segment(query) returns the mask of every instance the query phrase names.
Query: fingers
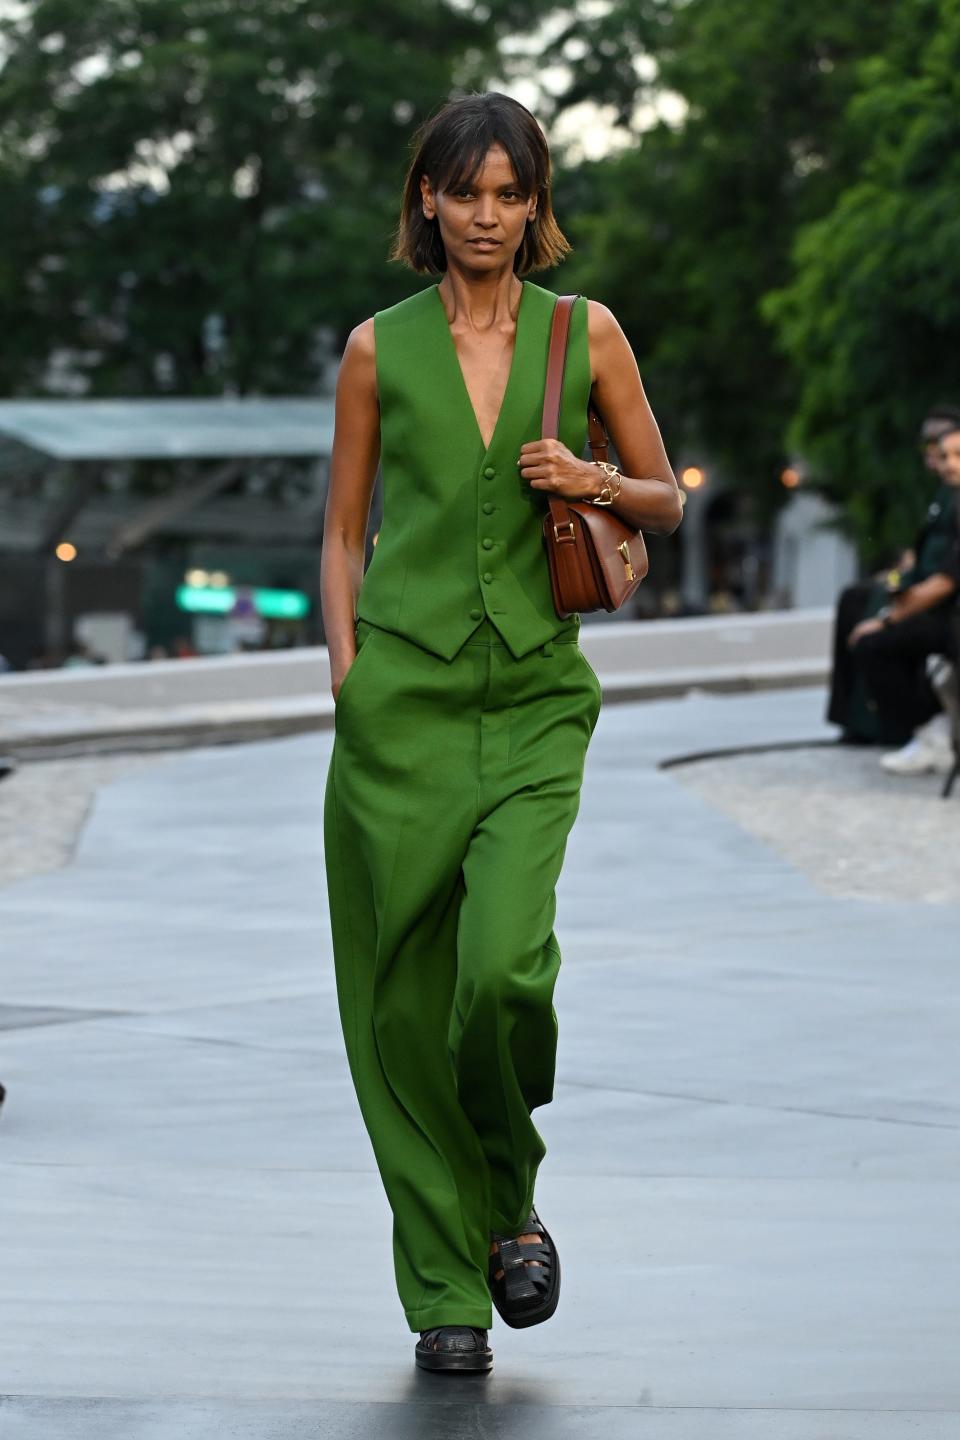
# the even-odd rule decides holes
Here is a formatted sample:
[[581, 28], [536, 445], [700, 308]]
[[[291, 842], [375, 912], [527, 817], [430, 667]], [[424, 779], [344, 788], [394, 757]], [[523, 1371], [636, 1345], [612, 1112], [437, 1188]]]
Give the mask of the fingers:
[[580, 472], [581, 464], [567, 447], [558, 439], [541, 439], [523, 444], [517, 463], [520, 476], [534, 488], [568, 494], [574, 498], [583, 492], [583, 478]]
[[568, 456], [572, 453], [562, 442], [555, 438], [543, 438], [523, 444], [520, 449], [520, 461], [537, 460], [552, 456], [557, 457]]
[[561, 463], [559, 456], [547, 454], [530, 454], [522, 453], [518, 463], [519, 470], [524, 476], [541, 475], [551, 473], [558, 469]]

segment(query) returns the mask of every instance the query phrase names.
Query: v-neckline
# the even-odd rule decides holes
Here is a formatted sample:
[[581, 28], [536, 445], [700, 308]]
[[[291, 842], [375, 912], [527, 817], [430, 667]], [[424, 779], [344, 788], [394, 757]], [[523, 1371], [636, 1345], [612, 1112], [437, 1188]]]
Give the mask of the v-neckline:
[[525, 310], [524, 302], [528, 291], [528, 281], [521, 280], [522, 287], [516, 318], [514, 344], [508, 375], [499, 410], [489, 443], [485, 443], [462, 368], [458, 352], [442, 298], [439, 293], [439, 283], [434, 286], [440, 320], [447, 337], [459, 384], [459, 388], [473, 423], [474, 430], [481, 447], [484, 457], [491, 451], [498, 436], [517, 371], [517, 357], [521, 336], [521, 323]]

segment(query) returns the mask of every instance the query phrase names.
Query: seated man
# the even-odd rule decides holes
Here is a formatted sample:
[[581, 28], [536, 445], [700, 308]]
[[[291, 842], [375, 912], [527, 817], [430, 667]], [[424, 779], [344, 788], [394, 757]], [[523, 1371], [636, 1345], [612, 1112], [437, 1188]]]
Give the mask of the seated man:
[[[899, 732], [893, 735], [882, 730], [876, 705], [869, 693], [849, 643], [852, 633], [861, 621], [874, 616], [890, 602], [893, 589], [902, 585], [902, 571], [914, 565], [931, 519], [932, 505], [914, 547], [899, 558], [899, 567], [893, 571], [846, 587], [839, 598], [834, 628], [832, 677], [826, 719], [842, 727], [842, 739], [851, 743], [899, 743]], [[939, 405], [927, 413], [922, 425], [919, 440], [926, 469], [943, 486], [940, 438], [960, 422], [960, 407]]]
[[960, 489], [960, 423], [956, 423], [940, 437], [943, 482], [928, 511], [928, 517], [918, 541], [915, 565], [902, 576], [900, 585], [876, 615], [855, 625], [848, 642], [876, 709], [880, 738], [903, 747], [882, 761], [886, 769], [904, 774], [951, 768], [952, 760], [949, 730], [927, 673], [926, 657], [939, 654], [957, 658], [952, 612], [960, 579], [960, 547], [957, 506]]

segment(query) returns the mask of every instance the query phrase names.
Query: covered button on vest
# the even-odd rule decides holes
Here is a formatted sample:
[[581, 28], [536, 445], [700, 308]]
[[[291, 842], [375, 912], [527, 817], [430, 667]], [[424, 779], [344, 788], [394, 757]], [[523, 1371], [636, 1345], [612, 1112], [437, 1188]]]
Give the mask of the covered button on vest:
[[[499, 418], [489, 448], [483, 444], [437, 284], [374, 314], [377, 382], [380, 408], [383, 520], [357, 601], [357, 616], [395, 632], [443, 658], [451, 660], [486, 615], [517, 660], [544, 643], [571, 622], [556, 615], [542, 537], [542, 519], [548, 508], [547, 496], [522, 477], [517, 462], [522, 444], [539, 438], [550, 328], [556, 295], [529, 281], [523, 281], [511, 368]], [[584, 454], [591, 382], [585, 297], [579, 298], [573, 310], [561, 401], [559, 437], [576, 456]]]

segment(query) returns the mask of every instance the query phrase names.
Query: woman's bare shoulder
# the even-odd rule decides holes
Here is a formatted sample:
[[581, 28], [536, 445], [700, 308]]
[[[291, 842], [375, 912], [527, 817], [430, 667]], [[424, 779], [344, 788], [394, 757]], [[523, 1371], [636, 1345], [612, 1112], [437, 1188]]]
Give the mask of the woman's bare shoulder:
[[347, 390], [352, 394], [367, 392], [372, 396], [376, 395], [377, 387], [375, 334], [374, 329], [374, 318], [370, 317], [357, 325], [350, 331], [340, 360], [338, 380], [338, 390]]
[[595, 382], [610, 366], [623, 361], [623, 348], [627, 343], [622, 330], [612, 311], [604, 303], [591, 299], [587, 299], [587, 326], [592, 375]]
[[587, 299], [588, 332], [590, 340], [601, 342], [614, 336], [622, 334], [621, 328], [612, 311], [603, 303], [593, 299]]
[[349, 333], [344, 351], [344, 359], [350, 352], [351, 358], [362, 360], [375, 358], [375, 328], [374, 317], [371, 316], [358, 324]]

